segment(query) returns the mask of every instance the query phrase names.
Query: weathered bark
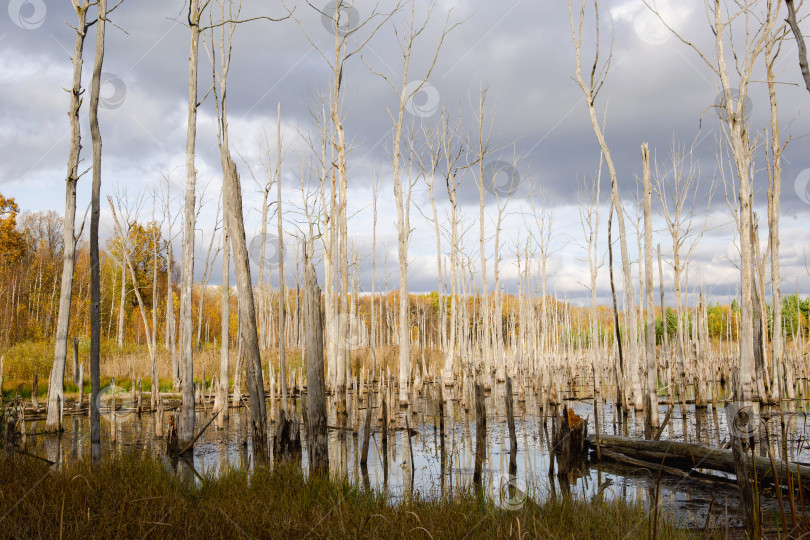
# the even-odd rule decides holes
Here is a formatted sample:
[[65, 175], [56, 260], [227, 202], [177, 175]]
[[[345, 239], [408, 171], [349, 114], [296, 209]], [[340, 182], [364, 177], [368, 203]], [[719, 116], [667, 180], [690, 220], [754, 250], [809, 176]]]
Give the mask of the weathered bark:
[[[79, 345], [78, 338], [74, 337], [73, 342], [73, 356], [72, 377], [72, 381], [75, 387], [79, 385]], [[92, 296], [92, 290], [90, 295]]]
[[89, 110], [90, 127], [93, 147], [93, 164], [91, 228], [90, 238], [91, 278], [91, 351], [90, 356], [91, 390], [90, 420], [91, 426], [91, 456], [96, 459], [100, 458], [100, 423], [97, 397], [100, 390], [100, 372], [99, 368], [100, 352], [100, 286], [99, 241], [98, 234], [100, 211], [101, 160], [102, 143], [98, 120], [98, 109], [100, 94], [100, 78], [102, 70], [107, 9], [106, 0], [99, 0], [97, 8], [98, 15], [97, 19], [96, 50], [91, 86], [91, 96]]
[[282, 218], [281, 179], [281, 162], [282, 156], [281, 149], [280, 102], [277, 109], [277, 156], [276, 165], [277, 199], [278, 237], [278, 266], [279, 288], [278, 317], [278, 349], [282, 396], [281, 406], [282, 410], [286, 410], [288, 394], [287, 383], [287, 373], [285, 353], [286, 349], [285, 284], [284, 279], [284, 255]]
[[229, 415], [228, 400], [229, 372], [229, 352], [230, 342], [229, 338], [230, 318], [230, 236], [227, 224], [224, 219], [222, 233], [222, 249], [221, 324], [220, 372], [213, 412], [219, 412], [216, 428], [223, 428]]
[[197, 90], [198, 81], [197, 77], [201, 12], [198, 0], [190, 0], [188, 16], [188, 22], [190, 29], [189, 88], [186, 151], [186, 183], [184, 215], [180, 319], [180, 353], [182, 361], [182, 399], [181, 418], [178, 436], [178, 443], [182, 448], [191, 443], [194, 436], [194, 421], [195, 423], [193, 384], [192, 303], [194, 263], [196, 184], [195, 154], [197, 110], [198, 105]]
[[225, 213], [230, 233], [237, 284], [240, 338], [244, 347], [248, 377], [248, 386], [253, 434], [255, 459], [266, 459], [267, 429], [266, 408], [262, 367], [258, 339], [253, 291], [251, 279], [242, 209], [241, 187], [236, 166], [228, 153], [223, 149], [221, 156], [223, 167], [223, 180], [224, 198], [226, 202]]
[[165, 347], [171, 356], [171, 364], [172, 386], [173, 390], [179, 389], [180, 381], [180, 375], [177, 357], [175, 330], [174, 304], [173, 299], [173, 261], [172, 234], [171, 230], [172, 220], [170, 214], [169, 204], [167, 202], [166, 209], [166, 219], [168, 223], [168, 236], [166, 245], [167, 253], [167, 279], [165, 333]]
[[484, 392], [482, 384], [475, 382], [475, 411], [476, 433], [475, 458], [473, 484], [480, 487], [482, 482], [482, 471], [483, 463], [486, 459], [486, 410], [484, 400]]
[[[777, 45], [776, 40], [770, 39], [765, 49], [766, 70], [769, 94], [771, 134], [768, 201], [768, 223], [773, 320], [772, 341], [772, 359], [773, 371], [772, 378], [774, 382], [773, 395], [777, 400], [781, 395], [781, 389], [783, 385], [789, 398], [794, 398], [792, 369], [787, 370], [789, 364], [784, 357], [784, 349], [782, 316], [783, 312], [779, 255], [780, 251], [779, 230], [780, 201], [781, 193], [781, 156], [784, 149], [780, 142], [780, 133], [773, 66], [779, 49], [773, 50]], [[792, 26], [796, 23], [792, 0], [785, 0], [788, 7], [788, 20]], [[803, 60], [803, 72], [810, 91], [810, 74], [807, 70], [806, 56]], [[800, 52], [805, 45], [801, 37]], [[797, 34], [797, 42], [802, 35]], [[797, 28], [793, 28], [795, 34]]]
[[655, 338], [655, 309], [653, 277], [651, 196], [652, 188], [650, 179], [649, 146], [645, 143], [641, 146], [643, 171], [642, 178], [643, 184], [644, 228], [645, 291], [646, 303], [646, 385], [645, 424], [648, 428], [648, 436], [652, 436], [652, 429], [658, 426], [657, 369]]
[[117, 327], [117, 345], [119, 350], [123, 348], [123, 337], [124, 332], [125, 310], [124, 308], [126, 299], [127, 291], [126, 284], [127, 286], [126, 267], [122, 260], [121, 267], [121, 276], [122, 280], [120, 294]]
[[321, 319], [321, 292], [317, 282], [316, 274], [309, 255], [305, 253], [304, 272], [304, 305], [307, 373], [308, 449], [308, 460], [312, 473], [328, 474], [329, 465], [327, 427], [326, 396], [323, 351], [323, 333]]
[[509, 475], [516, 475], [517, 466], [516, 462], [517, 448], [517, 441], [514, 418], [513, 391], [511, 379], [507, 374], [505, 382], [505, 406], [510, 444], [510, 450]]
[[[705, 447], [700, 445], [669, 440], [669, 441], [646, 440], [620, 436], [600, 435], [598, 441], [602, 449], [618, 451], [630, 456], [658, 462], [672, 463], [684, 467], [715, 470], [735, 474], [736, 467], [732, 451]], [[749, 477], [754, 478], [754, 468], [756, 468], [756, 476], [759, 482], [771, 484], [777, 480], [780, 484], [787, 485], [788, 481], [787, 473], [791, 472], [793, 485], [798, 485], [798, 476], [801, 476], [801, 485], [810, 486], [810, 467], [793, 463], [787, 464], [779, 460], [773, 460], [773, 465], [771, 458], [757, 456], [747, 464]], [[598, 438], [592, 435], [586, 439], [590, 446], [595, 447]], [[776, 471], [776, 479], [774, 475], [774, 466]]]
[[793, 0], [785, 0], [788, 12], [787, 21], [796, 40], [797, 44], [800, 69], [807, 89], [810, 92], [810, 68], [808, 68], [807, 51], [805, 41], [801, 30], [797, 22], [796, 12]]
[[73, 80], [71, 92], [69, 112], [70, 126], [70, 147], [67, 167], [65, 212], [63, 230], [63, 264], [55, 340], [54, 361], [49, 380], [48, 412], [46, 422], [46, 431], [60, 431], [58, 415], [58, 403], [64, 399], [63, 388], [70, 315], [76, 241], [75, 237], [76, 187], [79, 177], [78, 167], [80, 158], [81, 142], [79, 113], [81, 106], [83, 92], [81, 82], [83, 60], [82, 56], [85, 37], [89, 26], [87, 22], [87, 12], [90, 6], [89, 0], [82, 0], [81, 4], [75, 3], [74, 8], [77, 15], [76, 35], [72, 60], [73, 66]]

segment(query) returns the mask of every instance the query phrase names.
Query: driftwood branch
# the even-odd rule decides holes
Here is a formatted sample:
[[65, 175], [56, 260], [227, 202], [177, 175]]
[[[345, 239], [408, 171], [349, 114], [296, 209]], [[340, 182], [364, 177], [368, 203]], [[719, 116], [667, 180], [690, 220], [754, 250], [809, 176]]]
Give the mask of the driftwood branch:
[[219, 414], [219, 412], [215, 412], [209, 420], [200, 430], [194, 437], [177, 455], [181, 455], [188, 451], [203, 433], [213, 422]]

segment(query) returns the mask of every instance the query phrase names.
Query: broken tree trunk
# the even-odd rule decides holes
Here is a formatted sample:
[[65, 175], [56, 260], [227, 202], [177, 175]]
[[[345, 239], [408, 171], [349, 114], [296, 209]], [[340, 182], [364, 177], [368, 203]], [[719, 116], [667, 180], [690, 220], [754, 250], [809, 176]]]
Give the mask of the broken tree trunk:
[[585, 449], [585, 442], [587, 438], [587, 423], [572, 410], [564, 406], [560, 418], [555, 418], [552, 433], [552, 442], [555, 453], [559, 454], [561, 460], [569, 460], [574, 456], [582, 454]]
[[482, 474], [482, 466], [485, 459], [486, 445], [486, 410], [484, 402], [484, 393], [482, 385], [476, 381], [475, 386], [475, 410], [476, 432], [475, 463], [473, 483], [477, 486], [481, 486]]
[[277, 421], [275, 425], [275, 431], [273, 447], [273, 454], [275, 462], [299, 462], [301, 454], [300, 425], [294, 411], [287, 413], [284, 408], [279, 408]]
[[505, 405], [507, 420], [510, 442], [510, 450], [509, 475], [515, 475], [517, 470], [516, 458], [517, 450], [517, 441], [514, 418], [514, 409], [512, 391], [512, 384], [511, 379], [507, 374], [505, 385]]
[[321, 294], [314, 268], [308, 257], [305, 263], [304, 288], [304, 310], [306, 334], [306, 341], [305, 345], [307, 368], [307, 399], [308, 419], [306, 426], [308, 433], [308, 458], [311, 473], [318, 471], [328, 474], [329, 466], [327, 428], [326, 394], [323, 353], [323, 330], [321, 320]]

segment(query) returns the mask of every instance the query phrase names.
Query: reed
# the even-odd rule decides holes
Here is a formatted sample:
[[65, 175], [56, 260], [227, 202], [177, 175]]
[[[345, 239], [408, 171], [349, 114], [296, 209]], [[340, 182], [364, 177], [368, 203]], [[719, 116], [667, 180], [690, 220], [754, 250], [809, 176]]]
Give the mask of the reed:
[[[413, 496], [393, 504], [380, 493], [357, 488], [345, 480], [319, 478], [307, 479], [299, 469], [291, 467], [259, 468], [250, 473], [239, 470], [181, 480], [168, 465], [149, 455], [126, 454], [107, 458], [96, 465], [82, 460], [58, 470], [21, 455], [0, 460], [0, 524], [4, 536], [16, 538], [89, 537], [112, 538], [139, 537], [205, 538], [214, 537], [308, 538], [339, 537], [372, 538], [417, 537], [436, 538], [478, 538], [515, 537], [596, 539], [617, 538], [648, 538], [649, 514], [641, 507], [619, 501], [582, 502], [572, 498], [555, 498], [537, 505], [531, 501], [515, 512], [499, 509], [471, 489], [436, 498]], [[659, 538], [683, 539], [697, 537], [692, 531], [680, 530], [666, 523], [659, 526]]]

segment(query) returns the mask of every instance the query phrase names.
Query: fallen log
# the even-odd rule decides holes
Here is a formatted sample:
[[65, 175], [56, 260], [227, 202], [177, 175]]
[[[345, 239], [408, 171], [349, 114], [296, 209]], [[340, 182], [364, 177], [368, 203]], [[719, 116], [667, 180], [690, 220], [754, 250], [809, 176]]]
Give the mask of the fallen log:
[[653, 474], [660, 472], [674, 477], [705, 484], [714, 487], [721, 485], [726, 486], [735, 483], [726, 478], [714, 476], [693, 471], [687, 472], [681, 469], [643, 460], [634, 458], [618, 452], [614, 452], [603, 448], [601, 450], [602, 458], [637, 467], [645, 468]]
[[[671, 460], [688, 467], [710, 469], [735, 474], [735, 466], [732, 451], [716, 449], [694, 444], [675, 441], [655, 441], [608, 435], [600, 435], [597, 440], [603, 454], [607, 450], [649, 461], [653, 456], [662, 458], [665, 463]], [[793, 477], [793, 485], [797, 485], [799, 479], [804, 487], [810, 489], [810, 467], [793, 463], [786, 464], [779, 460], [774, 459], [772, 464], [769, 458], [756, 456], [753, 460], [753, 464], [749, 469], [749, 474], [754, 475], [755, 469], [758, 482], [787, 485], [787, 470]], [[589, 446], [595, 449], [597, 442], [596, 435], [585, 438]], [[774, 467], [777, 475], [774, 479]]]

